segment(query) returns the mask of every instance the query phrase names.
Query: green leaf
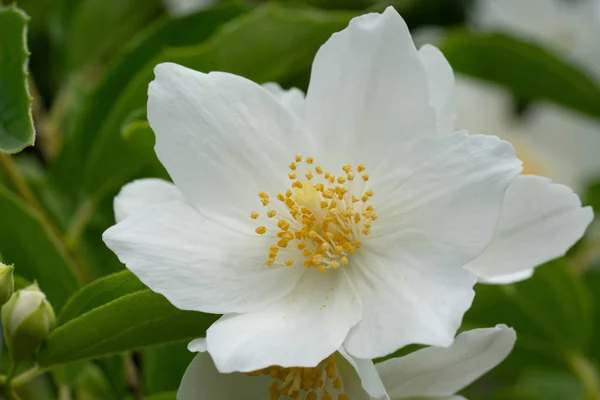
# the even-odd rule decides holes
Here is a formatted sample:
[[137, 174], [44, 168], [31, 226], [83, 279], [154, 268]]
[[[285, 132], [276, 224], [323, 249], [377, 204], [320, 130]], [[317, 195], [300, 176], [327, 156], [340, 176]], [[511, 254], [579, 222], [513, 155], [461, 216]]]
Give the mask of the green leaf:
[[187, 350], [188, 340], [182, 342], [165, 344], [151, 347], [144, 350], [142, 360], [142, 368], [144, 382], [149, 394], [177, 390], [179, 386], [186, 369], [196, 354]]
[[[122, 173], [131, 162], [131, 153], [126, 151], [120, 132], [122, 122], [133, 111], [145, 105], [147, 98], [147, 87], [153, 76], [153, 68], [157, 63], [171, 61], [201, 71], [207, 72], [213, 70], [229, 72], [241, 75], [260, 83], [267, 81], [281, 81], [309, 69], [316, 51], [329, 37], [333, 32], [343, 29], [348, 23], [353, 14], [318, 11], [310, 9], [287, 9], [270, 6], [264, 6], [223, 26], [217, 35], [202, 45], [183, 48], [168, 49], [145, 66], [132, 80], [119, 98], [105, 122], [89, 156], [84, 179], [86, 192], [91, 193], [107, 190], [107, 181], [119, 187], [131, 178]], [[117, 184], [118, 177], [124, 180]]]
[[32, 99], [28, 90], [27, 79], [28, 75], [27, 66], [29, 53], [27, 49], [26, 38], [26, 29], [29, 18], [25, 13], [14, 6], [0, 8], [0, 139], [0, 152], [15, 153], [28, 146], [33, 145], [35, 138], [35, 132], [31, 112], [31, 105]]
[[245, 11], [247, 7], [236, 4], [228, 4], [180, 18], [164, 21], [151, 27], [134, 41], [130, 43], [123, 56], [112, 66], [99, 84], [86, 100], [80, 113], [76, 115], [66, 143], [51, 168], [53, 181], [64, 192], [74, 197], [78, 197], [80, 187], [79, 183], [83, 177], [83, 166], [99, 130], [118, 97], [137, 72], [165, 48], [198, 44], [207, 39], [220, 25]]
[[[515, 284], [503, 286], [477, 285], [474, 304], [465, 317], [465, 325], [470, 326], [492, 326], [499, 323], [504, 323], [514, 328], [518, 333], [516, 349], [522, 349], [536, 354], [537, 360], [541, 356], [553, 357], [564, 361], [570, 354], [585, 353], [592, 338], [593, 330], [593, 313], [591, 296], [581, 278], [575, 275], [560, 259], [537, 268], [533, 278]], [[526, 361], [520, 358], [519, 362], [522, 366]], [[520, 352], [516, 351], [515, 356]]]
[[[104, 279], [99, 284], [95, 283], [86, 287], [76, 295], [80, 299], [86, 299], [88, 291], [96, 306], [89, 310], [89, 304], [85, 307], [87, 311], [69, 320], [62, 318], [63, 324], [58, 326], [50, 335], [38, 358], [40, 365], [47, 366], [78, 360], [97, 357], [159, 344], [192, 339], [203, 336], [208, 328], [219, 316], [176, 309], [162, 296], [147, 289], [138, 290], [115, 298], [119, 291], [126, 292], [131, 290], [131, 276], [124, 273], [120, 273]], [[126, 282], [120, 287], [119, 282]], [[70, 304], [78, 301], [74, 299]]]
[[127, 40], [144, 27], [153, 19], [159, 15], [161, 8], [161, 0], [146, 0], [142, 2], [135, 0], [121, 0], [113, 2], [108, 7], [105, 0], [84, 0], [78, 2], [75, 6], [67, 39], [67, 64], [70, 69], [76, 69], [86, 65], [103, 61], [116, 52]]
[[61, 312], [58, 317], [58, 325], [62, 325], [69, 321], [105, 304], [125, 295], [147, 289], [131, 271], [123, 271], [118, 273], [99, 279], [81, 289], [71, 297]]
[[476, 34], [459, 31], [448, 34], [441, 48], [455, 71], [501, 84], [508, 87], [516, 94], [529, 99], [542, 99], [595, 116], [600, 118], [600, 89], [594, 80], [565, 61], [536, 45], [500, 34]]
[[60, 310], [68, 299], [79, 287], [79, 282], [75, 272], [75, 267], [68, 257], [62, 244], [38, 213], [28, 207], [18, 198], [4, 188], [0, 187], [0, 250], [6, 263], [14, 264], [16, 273], [31, 281], [37, 281], [56, 311]]

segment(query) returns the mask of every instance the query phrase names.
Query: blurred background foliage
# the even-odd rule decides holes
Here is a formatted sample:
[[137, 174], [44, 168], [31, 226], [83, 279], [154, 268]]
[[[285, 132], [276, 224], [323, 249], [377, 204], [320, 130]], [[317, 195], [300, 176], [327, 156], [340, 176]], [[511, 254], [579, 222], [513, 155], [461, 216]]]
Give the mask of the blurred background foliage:
[[[27, 39], [30, 52], [28, 84], [33, 100], [33, 117], [37, 133], [36, 145], [14, 156], [0, 155], [0, 252], [5, 263], [15, 263], [18, 287], [37, 280], [58, 313], [58, 326], [39, 355], [40, 364], [51, 371], [17, 389], [22, 399], [174, 399], [177, 386], [192, 356], [185, 348], [188, 339], [200, 336], [216, 317], [176, 310], [165, 299], [145, 288], [102, 243], [101, 233], [113, 223], [112, 199], [122, 185], [136, 178], [154, 176], [169, 178], [152, 151], [154, 138], [145, 117], [146, 90], [155, 64], [169, 60], [201, 71], [220, 70], [239, 74], [258, 82], [276, 81], [285, 87], [307, 88], [311, 63], [318, 48], [334, 32], [343, 29], [352, 17], [394, 5], [414, 32], [428, 25], [448, 28], [439, 44], [457, 72], [500, 84], [514, 94], [520, 112], [533, 100], [543, 99], [600, 119], [600, 86], [581, 69], [536, 44], [498, 33], [474, 33], [465, 28], [472, 3], [468, 0], [325, 0], [223, 1], [208, 8], [188, 13], [176, 9], [171, 14], [161, 0], [17, 0], [15, 4], [29, 15]], [[505, 286], [477, 285], [475, 303], [464, 319], [463, 330], [504, 323], [517, 329], [518, 340], [514, 351], [505, 362], [463, 392], [471, 399], [515, 399], [519, 400], [600, 399], [598, 374], [600, 363], [600, 242], [593, 226], [586, 237], [563, 258], [537, 269], [533, 279]], [[600, 182], [591, 182], [582, 201], [600, 209]], [[15, 87], [0, 80], [0, 97]], [[0, 39], [12, 33], [6, 24], [0, 27]]]

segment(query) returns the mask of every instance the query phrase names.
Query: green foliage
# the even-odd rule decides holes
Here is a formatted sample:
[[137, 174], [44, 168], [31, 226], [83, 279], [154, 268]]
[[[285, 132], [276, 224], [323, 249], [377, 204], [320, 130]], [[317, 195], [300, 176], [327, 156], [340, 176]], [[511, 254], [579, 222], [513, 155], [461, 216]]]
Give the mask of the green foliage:
[[35, 133], [31, 112], [31, 105], [32, 99], [29, 93], [27, 79], [28, 75], [27, 62], [29, 54], [26, 42], [26, 29], [29, 18], [24, 12], [13, 6], [8, 7], [0, 7], [0, 137], [0, 152], [15, 153], [34, 143]]
[[455, 71], [501, 84], [508, 87], [516, 94], [529, 99], [545, 99], [566, 107], [581, 111], [595, 117], [600, 117], [600, 87], [587, 75], [565, 61], [536, 45], [528, 43], [500, 34], [475, 34], [457, 31], [449, 34], [443, 42], [442, 49]]
[[187, 341], [171, 343], [150, 347], [144, 350], [142, 361], [142, 369], [147, 388], [147, 392], [152, 394], [170, 391], [176, 391], [179, 386], [185, 370], [196, 354], [187, 350]]
[[76, 299], [71, 306], [66, 307], [67, 317], [59, 315], [59, 326], [52, 332], [39, 356], [39, 361], [42, 366], [48, 366], [83, 359], [102, 356], [152, 345], [182, 340], [190, 340], [204, 335], [207, 328], [216, 320], [217, 316], [194, 312], [178, 310], [162, 296], [144, 288], [137, 287], [129, 273], [125, 272], [104, 279], [86, 287], [76, 294], [80, 299], [92, 299], [80, 308]]

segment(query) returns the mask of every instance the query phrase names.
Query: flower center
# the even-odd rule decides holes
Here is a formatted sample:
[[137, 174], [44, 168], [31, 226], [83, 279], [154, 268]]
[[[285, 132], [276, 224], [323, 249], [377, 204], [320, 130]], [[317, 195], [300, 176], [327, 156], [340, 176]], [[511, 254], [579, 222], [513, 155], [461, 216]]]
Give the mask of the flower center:
[[369, 176], [364, 165], [360, 164], [355, 169], [348, 164], [342, 166], [343, 173], [337, 177], [314, 163], [314, 158], [297, 155], [294, 162], [290, 163], [288, 176], [292, 183], [285, 193], [276, 194], [277, 201], [272, 201], [266, 192], [259, 192], [259, 197], [266, 210], [262, 218], [258, 212], [254, 211], [250, 215], [252, 219], [260, 219], [266, 223], [256, 228], [256, 233], [261, 235], [269, 233], [274, 237], [274, 242], [269, 248], [266, 264], [270, 266], [276, 263], [282, 263], [288, 267], [297, 262], [303, 262], [306, 268], [317, 268], [321, 273], [349, 264], [348, 257], [361, 247], [360, 237], [370, 235], [372, 222], [378, 219], [373, 206], [368, 204], [373, 195], [373, 191], [367, 188]]
[[333, 354], [315, 367], [311, 368], [293, 367], [289, 368], [285, 368], [277, 366], [271, 366], [264, 369], [247, 373], [251, 376], [268, 375], [272, 377], [274, 381], [269, 388], [270, 400], [277, 400], [287, 398], [307, 400], [349, 400], [348, 395], [344, 393], [343, 382], [337, 370], [336, 361], [336, 355]]

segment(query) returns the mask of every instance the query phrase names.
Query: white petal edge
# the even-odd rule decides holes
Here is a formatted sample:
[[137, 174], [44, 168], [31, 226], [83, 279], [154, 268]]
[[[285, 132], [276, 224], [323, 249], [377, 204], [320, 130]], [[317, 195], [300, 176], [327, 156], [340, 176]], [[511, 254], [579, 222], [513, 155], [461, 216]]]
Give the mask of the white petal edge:
[[272, 381], [267, 376], [250, 376], [241, 373], [227, 374], [222, 374], [216, 369], [212, 360], [209, 354], [204, 352], [200, 352], [194, 358], [186, 370], [177, 393], [177, 400], [229, 400], [233, 399], [262, 400], [268, 397], [269, 393], [268, 388]]
[[440, 50], [436, 47], [427, 43], [419, 49], [419, 56], [425, 68], [427, 75], [430, 102], [431, 106], [435, 108], [437, 119], [437, 128], [439, 133], [449, 133], [454, 132], [454, 124], [456, 116], [455, 103], [456, 102], [454, 73], [450, 65]]
[[183, 203], [175, 201], [155, 205], [131, 216], [107, 230], [103, 235], [104, 242], [140, 280], [156, 292], [162, 294], [179, 309], [215, 313], [243, 312], [262, 308], [281, 298], [293, 289], [303, 273], [303, 268], [288, 268], [282, 264], [268, 267], [264, 264], [265, 252], [271, 243], [270, 238], [257, 235], [247, 235], [204, 218], [194, 209]]
[[516, 340], [516, 335], [514, 330], [503, 325], [499, 325], [493, 328], [479, 329], [464, 332], [457, 336], [454, 343], [448, 348], [432, 347], [420, 350], [403, 357], [388, 360], [376, 365], [377, 370], [388, 393], [392, 399], [418, 397], [434, 397], [451, 396], [470, 384], [496, 366], [507, 357], [513, 347]]
[[305, 95], [300, 89], [296, 88], [284, 89], [278, 84], [274, 82], [268, 82], [261, 85], [270, 93], [280, 102], [293, 114], [301, 118], [303, 114], [304, 107]]
[[[357, 395], [353, 396], [348, 393], [350, 399], [359, 398], [358, 394], [362, 392], [363, 397], [367, 400], [387, 400], [389, 398], [373, 362], [371, 360], [354, 358], [342, 347], [338, 351], [340, 355], [344, 358], [351, 368], [343, 369], [343, 366], [340, 366], [343, 375], [344, 386], [350, 386]], [[360, 389], [354, 383], [357, 376], [360, 381]]]
[[167, 202], [175, 200], [180, 201], [184, 201], [183, 195], [172, 183], [161, 179], [153, 178], [147, 178], [134, 181], [124, 185], [113, 201], [115, 218], [116, 222], [120, 222], [129, 216], [144, 210], [153, 205]]
[[350, 328], [356, 324], [361, 316], [361, 304], [348, 277], [341, 269], [322, 274], [310, 268], [304, 275], [302, 279], [291, 293], [270, 306], [254, 312], [243, 314], [226, 314], [209, 328], [207, 332], [208, 350], [211, 354], [219, 370], [226, 373], [236, 371], [248, 372], [274, 365], [286, 367], [298, 366], [303, 367], [313, 367], [338, 349], [347, 335]]
[[582, 207], [579, 197], [568, 187], [553, 183], [547, 178], [529, 175], [520, 175], [509, 187], [506, 193], [498, 227], [490, 244], [480, 256], [465, 266], [484, 280], [493, 280], [510, 274], [521, 273], [553, 259], [563, 256], [572, 245], [582, 237], [593, 218], [592, 207]]
[[426, 73], [405, 23], [393, 7], [389, 7], [381, 14], [371, 13], [353, 19], [347, 28], [333, 35], [319, 50], [313, 63], [310, 82], [305, 103], [305, 120], [321, 149], [327, 149], [327, 159], [318, 161], [327, 170], [337, 170], [345, 163], [356, 165], [363, 163], [373, 168], [380, 162], [382, 152], [393, 142], [401, 142], [405, 139], [423, 134], [433, 134], [436, 130], [435, 112], [429, 103], [428, 89]]
[[478, 280], [479, 283], [490, 284], [505, 284], [514, 283], [526, 280], [532, 277], [534, 273], [534, 268], [522, 271], [511, 274], [494, 276], [494, 277], [488, 279], [480, 278]]
[[166, 63], [155, 66], [155, 79], [149, 84], [148, 119], [156, 137], [155, 152], [176, 185], [184, 195], [188, 203], [196, 208], [206, 217], [231, 226], [235, 224], [249, 232], [253, 231], [256, 227], [248, 216], [252, 210], [262, 207], [258, 194], [261, 190], [273, 196], [289, 186], [288, 166], [296, 153], [306, 153], [311, 147], [312, 141], [305, 132], [300, 121], [266, 90], [256, 83], [239, 76], [218, 72], [205, 74], [172, 63]]

